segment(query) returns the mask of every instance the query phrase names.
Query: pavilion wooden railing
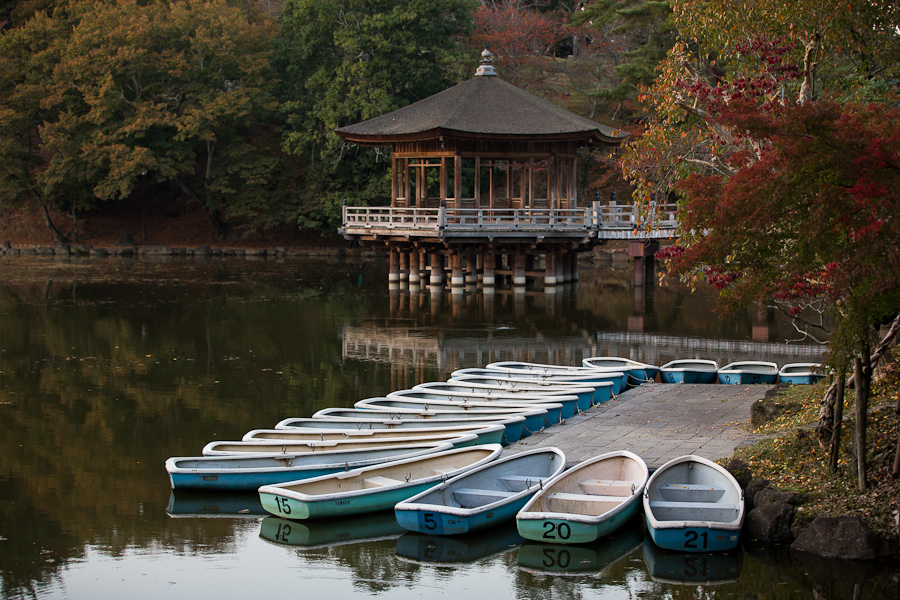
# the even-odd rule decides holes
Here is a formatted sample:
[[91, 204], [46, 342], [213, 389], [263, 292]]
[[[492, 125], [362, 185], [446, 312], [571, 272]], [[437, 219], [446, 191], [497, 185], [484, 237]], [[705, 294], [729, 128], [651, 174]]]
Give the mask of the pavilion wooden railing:
[[[537, 231], [549, 233], [595, 232], [598, 237], [617, 238], [670, 237], [677, 224], [674, 205], [651, 206], [649, 210], [639, 211], [634, 205], [602, 204], [595, 201], [590, 208], [562, 209], [527, 209], [453, 208], [343, 207], [343, 229], [348, 234], [377, 230], [426, 234], [430, 233], [528, 231]], [[650, 235], [655, 230], [662, 235]]]

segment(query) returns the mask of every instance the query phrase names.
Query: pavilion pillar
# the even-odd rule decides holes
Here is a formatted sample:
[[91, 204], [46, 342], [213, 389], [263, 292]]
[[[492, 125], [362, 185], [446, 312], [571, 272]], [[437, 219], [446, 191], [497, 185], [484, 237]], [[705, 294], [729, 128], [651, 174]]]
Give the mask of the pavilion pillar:
[[430, 286], [441, 286], [443, 282], [443, 255], [439, 252], [436, 251], [431, 254], [431, 271], [429, 281]]
[[419, 284], [420, 280], [420, 275], [419, 262], [420, 254], [418, 249], [414, 248], [409, 253], [408, 259], [409, 263], [409, 268], [408, 277], [410, 285]]
[[496, 257], [495, 250], [489, 247], [484, 250], [482, 257], [483, 265], [482, 274], [483, 272], [482, 281], [484, 288], [493, 288], [495, 285], [495, 277]]
[[480, 250], [476, 252], [475, 256], [476, 266], [476, 277], [477, 281], [482, 281], [483, 279], [485, 267], [485, 257], [486, 251]]
[[567, 282], [566, 268], [566, 257], [569, 253], [564, 249], [562, 250], [558, 250], [556, 254], [556, 266], [557, 284], [561, 285]]
[[514, 259], [513, 274], [513, 286], [525, 288], [526, 282], [526, 263], [527, 255], [522, 249], [517, 247], [514, 252], [513, 261]]
[[545, 255], [545, 264], [544, 287], [555, 287], [557, 283], [557, 278], [558, 264], [560, 257], [555, 249], [548, 249]]
[[578, 271], [578, 256], [576, 251], [570, 251], [568, 253], [570, 264], [569, 272], [570, 274], [570, 282], [577, 282], [579, 278]]
[[397, 283], [400, 279], [400, 253], [397, 248], [391, 247], [389, 250], [389, 283]]
[[410, 275], [410, 252], [403, 250], [398, 251], [399, 257], [399, 280], [404, 281], [408, 280]]
[[455, 251], [450, 253], [450, 267], [451, 275], [450, 282], [451, 288], [460, 288], [464, 287], [465, 282], [463, 274], [462, 264], [463, 258], [459, 251]]
[[478, 272], [476, 255], [475, 251], [467, 251], [465, 256], [466, 266], [465, 283], [468, 285], [475, 285], [478, 281]]

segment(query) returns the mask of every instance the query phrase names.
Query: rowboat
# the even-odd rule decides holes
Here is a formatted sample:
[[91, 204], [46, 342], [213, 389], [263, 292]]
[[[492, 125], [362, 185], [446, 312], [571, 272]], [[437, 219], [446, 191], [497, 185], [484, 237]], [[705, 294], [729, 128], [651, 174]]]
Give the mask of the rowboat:
[[737, 546], [744, 515], [743, 493], [738, 483], [727, 470], [713, 462], [695, 455], [688, 455], [671, 460], [654, 472], [647, 485], [643, 500], [646, 523], [653, 542], [661, 548], [692, 552], [712, 552], [729, 550]]
[[640, 507], [640, 498], [648, 479], [648, 467], [638, 455], [625, 451], [617, 451], [594, 457], [582, 462], [548, 482], [519, 512], [516, 517], [518, 531], [524, 538], [548, 543], [573, 544], [592, 542], [618, 529], [637, 513]]
[[217, 456], [241, 454], [289, 454], [305, 452], [324, 452], [342, 450], [371, 450], [393, 446], [435, 442], [449, 443], [456, 447], [475, 445], [478, 436], [471, 434], [444, 433], [430, 436], [421, 436], [414, 438], [403, 437], [401, 433], [393, 438], [384, 438], [377, 440], [337, 440], [315, 441], [291, 441], [287, 440], [275, 441], [212, 441], [205, 445], [201, 452], [203, 456]]
[[728, 384], [771, 384], [775, 383], [777, 378], [779, 369], [775, 363], [759, 361], [737, 361], [729, 364], [719, 369], [717, 375], [719, 383]]
[[[511, 373], [495, 373], [491, 375], [485, 375], [472, 373], [465, 374], [460, 369], [459, 374], [449, 378], [448, 383], [496, 385], [511, 391], [519, 390], [529, 392], [540, 392], [544, 390], [555, 390], [572, 393], [581, 396], [583, 390], [591, 390], [592, 396], [590, 405], [594, 406], [608, 401], [611, 397], [614, 384], [612, 381], [592, 382], [547, 381], [538, 379], [531, 375], [525, 374], [520, 378]], [[476, 371], [485, 371], [481, 368]]]
[[614, 532], [601, 538], [595, 543], [588, 545], [565, 545], [544, 543], [528, 540], [518, 549], [516, 560], [518, 567], [527, 570], [550, 572], [570, 572], [601, 571], [622, 560], [626, 560], [641, 547], [644, 537], [639, 518], [634, 518]]
[[689, 553], [660, 549], [648, 537], [643, 543], [643, 557], [648, 571], [653, 581], [670, 585], [702, 586], [718, 585], [736, 582], [740, 576], [742, 565], [742, 553], [739, 548], [732, 552], [712, 553]]
[[663, 383], [685, 383], [687, 384], [716, 383], [717, 379], [718, 363], [712, 360], [694, 359], [679, 359], [667, 363], [660, 367], [660, 377]]
[[798, 384], [813, 384], [825, 377], [825, 373], [821, 370], [823, 366], [819, 363], [790, 363], [782, 366], [778, 374], [778, 380], [783, 383]]
[[561, 404], [560, 419], [566, 419], [572, 417], [577, 411], [578, 397], [570, 394], [553, 397], [543, 395], [523, 394], [519, 395], [487, 394], [480, 392], [452, 391], [447, 390], [443, 391], [431, 389], [408, 389], [391, 392], [385, 398], [392, 399], [409, 400], [409, 399], [426, 401], [439, 400], [457, 403], [480, 403], [526, 405], [543, 405], [548, 403]]
[[460, 536], [440, 536], [407, 531], [396, 540], [395, 555], [404, 562], [408, 562], [428, 564], [433, 563], [467, 563], [508, 552], [520, 545], [523, 540], [512, 523]]
[[[576, 411], [584, 411], [589, 409], [592, 405], [594, 389], [590, 387], [549, 388], [526, 389], [497, 384], [492, 384], [481, 382], [468, 382], [449, 381], [445, 382], [427, 382], [413, 386], [413, 390], [439, 393], [444, 392], [458, 392], [470, 394], [480, 394], [489, 398], [513, 399], [537, 397], [547, 401], [558, 402], [560, 397], [575, 396], [575, 411], [567, 416], [564, 412], [563, 418], [569, 418]], [[569, 405], [565, 401], [564, 406]]]
[[327, 451], [312, 451], [281, 454], [247, 454], [193, 457], [172, 457], [166, 460], [165, 465], [172, 489], [189, 489], [211, 491], [255, 491], [262, 485], [280, 483], [313, 477], [449, 449], [453, 447], [449, 442], [433, 442], [420, 444], [394, 445], [381, 448]]
[[565, 454], [556, 448], [541, 448], [508, 456], [485, 465], [421, 493], [395, 505], [394, 509], [397, 522], [407, 530], [434, 535], [449, 535], [462, 534], [486, 528], [502, 522], [514, 519], [516, 514], [539, 489], [548, 480], [565, 470]]
[[[391, 512], [383, 511], [377, 513], [354, 516], [348, 518], [301, 522], [270, 516], [265, 517], [261, 523], [259, 537], [267, 541], [282, 545], [299, 546], [310, 548], [329, 548], [350, 543], [371, 542], [396, 538], [407, 531], [398, 525]], [[258, 492], [255, 498], [259, 499]]]
[[459, 435], [473, 434], [477, 437], [475, 444], [494, 443], [501, 443], [504, 429], [502, 424], [486, 424], [482, 426], [462, 425], [440, 428], [432, 427], [406, 428], [400, 431], [394, 429], [350, 428], [346, 422], [343, 428], [325, 428], [315, 429], [308, 427], [301, 427], [251, 430], [243, 436], [242, 441], [265, 441], [286, 440], [290, 441], [363, 440], [376, 440], [388, 437], [395, 438], [400, 436], [413, 439], [419, 437], [455, 433]]
[[586, 369], [578, 374], [570, 371], [559, 372], [514, 369], [468, 368], [457, 370], [451, 373], [451, 379], [464, 375], [486, 375], [499, 378], [503, 377], [523, 381], [531, 381], [545, 383], [577, 383], [590, 385], [594, 383], [613, 382], [612, 394], [618, 394], [624, 388], [627, 377], [624, 372], [606, 372], [594, 369]]
[[524, 404], [477, 402], [453, 402], [449, 401], [381, 398], [371, 398], [355, 402], [354, 408], [392, 413], [406, 411], [415, 412], [424, 411], [436, 414], [457, 415], [469, 414], [498, 416], [512, 414], [524, 416], [526, 420], [522, 435], [525, 437], [550, 425], [559, 423], [562, 409], [561, 404], [545, 403], [528, 405]]
[[627, 382], [629, 386], [636, 386], [645, 383], [651, 383], [656, 380], [656, 376], [659, 371], [659, 367], [625, 358], [617, 357], [589, 357], [583, 359], [582, 363], [584, 367], [591, 368], [598, 368], [604, 370], [613, 370], [622, 371], [627, 374]]
[[263, 508], [274, 515], [290, 519], [310, 519], [357, 514], [392, 508], [395, 504], [451, 478], [496, 459], [503, 448], [499, 444], [489, 444], [449, 450], [428, 455], [300, 481], [261, 487], [259, 493]]
[[[321, 409], [312, 415], [312, 420], [324, 423], [338, 421], [357, 424], [361, 422], [368, 422], [374, 427], [383, 426], [394, 429], [402, 430], [409, 423], [416, 427], [424, 427], [428, 426], [443, 427], [449, 424], [467, 423], [473, 425], [498, 424], [504, 425], [504, 443], [509, 444], [519, 441], [523, 437], [526, 418], [520, 413], [501, 410], [489, 414], [481, 413], [477, 414], [452, 412], [418, 411], [410, 410], [385, 412], [366, 409], [331, 408]], [[300, 419], [287, 419], [275, 425], [276, 427], [287, 426], [292, 423], [298, 423]]]

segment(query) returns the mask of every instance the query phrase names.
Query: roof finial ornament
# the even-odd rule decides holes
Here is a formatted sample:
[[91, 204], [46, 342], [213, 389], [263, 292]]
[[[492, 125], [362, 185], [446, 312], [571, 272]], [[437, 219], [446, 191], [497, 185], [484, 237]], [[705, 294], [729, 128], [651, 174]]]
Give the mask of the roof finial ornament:
[[481, 64], [477, 69], [475, 75], [476, 77], [489, 76], [497, 76], [497, 72], [492, 64], [493, 58], [493, 54], [485, 48], [481, 54]]

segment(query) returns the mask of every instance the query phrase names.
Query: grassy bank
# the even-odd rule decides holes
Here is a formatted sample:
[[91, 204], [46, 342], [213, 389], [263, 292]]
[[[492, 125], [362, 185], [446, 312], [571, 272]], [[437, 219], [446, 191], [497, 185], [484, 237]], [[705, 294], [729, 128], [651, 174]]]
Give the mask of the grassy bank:
[[825, 382], [812, 386], [796, 386], [784, 388], [778, 395], [764, 401], [784, 404], [784, 412], [761, 427], [757, 432], [772, 436], [752, 446], [737, 450], [734, 457], [745, 461], [750, 466], [755, 479], [767, 479], [773, 487], [805, 495], [807, 501], [798, 509], [797, 517], [809, 521], [818, 516], [858, 516], [871, 528], [890, 541], [896, 552], [900, 546], [897, 517], [900, 481], [892, 478], [892, 468], [900, 427], [896, 411], [900, 366], [900, 361], [895, 357], [888, 367], [885, 376], [873, 386], [870, 404], [867, 443], [868, 471], [868, 491], [860, 493], [853, 453], [854, 407], [853, 390], [848, 390], [845, 400], [844, 415], [838, 470], [832, 474], [828, 470], [828, 448], [819, 443], [814, 431], [818, 416], [819, 404], [827, 386]]

